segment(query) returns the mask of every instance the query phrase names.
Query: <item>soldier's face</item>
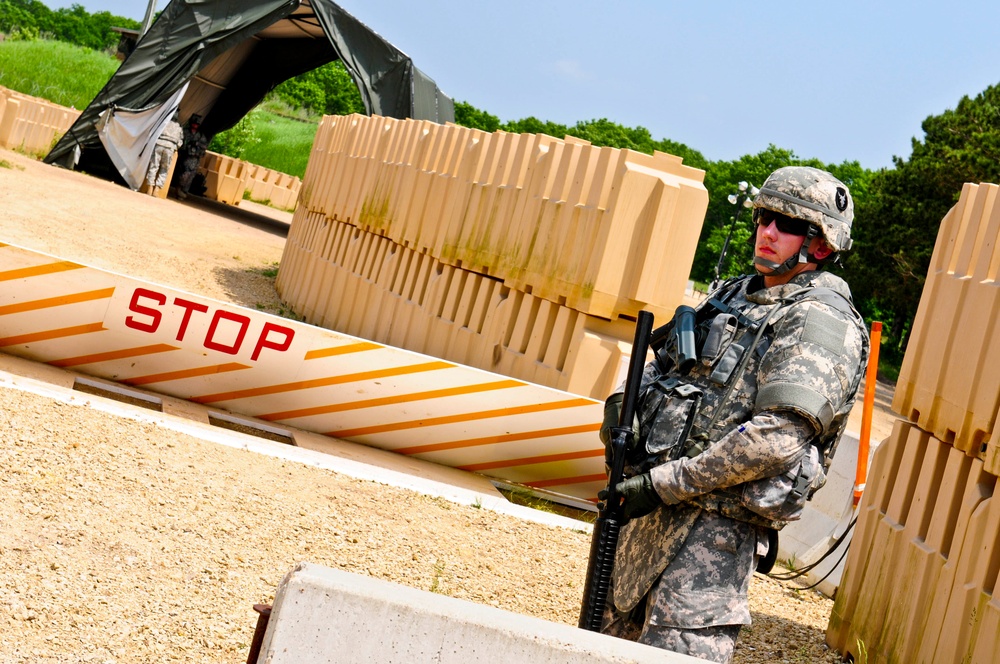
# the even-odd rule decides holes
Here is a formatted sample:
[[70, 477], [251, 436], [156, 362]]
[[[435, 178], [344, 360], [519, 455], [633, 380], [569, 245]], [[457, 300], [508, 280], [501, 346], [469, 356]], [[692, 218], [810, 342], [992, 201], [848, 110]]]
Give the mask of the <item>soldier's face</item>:
[[789, 226], [780, 219], [761, 214], [756, 232], [755, 249], [756, 256], [779, 264], [798, 253], [804, 240], [804, 233], [800, 233], [798, 227]]
[[[798, 254], [804, 241], [806, 225], [791, 223], [799, 220], [780, 219], [770, 215], [760, 215], [756, 229], [755, 248], [755, 256], [780, 265], [793, 256]], [[779, 283], [785, 283], [797, 274], [807, 269], [814, 269], [815, 265], [811, 263], [798, 263], [789, 271], [779, 276], [768, 276], [773, 270], [757, 263], [756, 269], [764, 275], [766, 285], [775, 285]], [[814, 254], [827, 253], [822, 239], [817, 237], [812, 239], [809, 251]]]

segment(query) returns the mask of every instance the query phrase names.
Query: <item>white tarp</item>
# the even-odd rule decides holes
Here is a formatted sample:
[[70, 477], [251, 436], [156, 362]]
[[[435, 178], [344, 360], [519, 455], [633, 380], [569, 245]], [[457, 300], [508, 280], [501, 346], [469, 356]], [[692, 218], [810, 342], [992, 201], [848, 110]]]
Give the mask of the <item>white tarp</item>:
[[109, 107], [101, 115], [96, 126], [100, 139], [115, 166], [132, 189], [137, 190], [142, 186], [156, 141], [176, 111], [188, 86], [186, 83], [162, 105], [143, 111], [133, 111], [122, 108]]

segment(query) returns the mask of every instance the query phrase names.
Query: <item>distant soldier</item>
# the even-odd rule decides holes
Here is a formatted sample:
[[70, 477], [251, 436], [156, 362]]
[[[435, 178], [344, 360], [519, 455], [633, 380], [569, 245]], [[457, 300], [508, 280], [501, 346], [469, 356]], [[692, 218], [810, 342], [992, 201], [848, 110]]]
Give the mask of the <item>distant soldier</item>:
[[184, 131], [181, 152], [181, 165], [182, 169], [179, 180], [180, 186], [177, 198], [186, 199], [201, 160], [207, 149], [209, 140], [200, 130], [202, 117], [197, 114], [192, 114]]
[[[645, 368], [637, 411], [640, 427], [639, 448], [628, 457], [628, 478], [618, 485], [629, 521], [622, 529], [602, 632], [717, 662], [730, 662], [741, 626], [751, 624], [747, 588], [761, 556], [776, 554], [777, 530], [801, 516], [805, 501], [825, 482], [830, 456], [846, 425], [868, 357], [869, 339], [864, 321], [853, 306], [849, 288], [841, 278], [819, 269], [850, 247], [854, 205], [847, 187], [827, 172], [807, 167], [786, 167], [771, 173], [754, 201], [754, 263], [757, 274], [727, 280], [694, 313], [697, 359], [682, 364], [670, 341]], [[609, 396], [602, 436], [607, 445], [609, 427], [617, 424], [621, 393]]]
[[146, 176], [150, 195], [156, 196], [159, 190], [166, 184], [166, 180], [174, 154], [183, 143], [183, 130], [176, 120], [176, 114], [167, 124], [158, 138], [155, 145]]

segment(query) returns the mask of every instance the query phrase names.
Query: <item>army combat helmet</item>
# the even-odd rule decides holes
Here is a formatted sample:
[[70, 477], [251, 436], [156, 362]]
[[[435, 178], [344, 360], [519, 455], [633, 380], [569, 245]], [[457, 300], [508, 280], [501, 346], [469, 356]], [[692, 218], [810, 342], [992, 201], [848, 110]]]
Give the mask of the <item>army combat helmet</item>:
[[[810, 223], [800, 251], [781, 264], [755, 257], [753, 263], [772, 269], [771, 274], [781, 275], [791, 269], [798, 263], [814, 262], [820, 264], [836, 260], [839, 252], [850, 249], [852, 244], [850, 235], [854, 214], [854, 205], [848, 187], [828, 172], [810, 167], [790, 166], [775, 170], [765, 181], [753, 203], [755, 225], [761, 208]], [[807, 252], [813, 237], [822, 237], [833, 252], [829, 257], [819, 260]]]

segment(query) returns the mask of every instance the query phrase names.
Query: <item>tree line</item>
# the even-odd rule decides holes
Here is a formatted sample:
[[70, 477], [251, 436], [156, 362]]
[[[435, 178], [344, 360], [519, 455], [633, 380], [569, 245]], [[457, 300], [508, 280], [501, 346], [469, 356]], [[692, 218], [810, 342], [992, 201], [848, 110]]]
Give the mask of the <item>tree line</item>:
[[84, 7], [74, 4], [69, 7], [53, 10], [37, 0], [0, 0], [0, 30], [7, 38], [20, 39], [48, 38], [64, 41], [97, 50], [107, 50], [117, 45], [120, 36], [110, 29], [116, 27], [135, 29], [141, 28], [141, 24], [135, 20], [114, 15], [107, 11], [90, 14]]
[[[959, 99], [955, 108], [925, 119], [921, 126], [923, 137], [913, 139], [909, 157], [894, 156], [893, 167], [870, 171], [854, 160], [832, 165], [797, 155], [791, 150], [773, 145], [734, 160], [709, 161], [698, 150], [666, 138], [657, 139], [644, 127], [626, 127], [604, 118], [577, 122], [572, 127], [531, 117], [505, 121], [462, 100], [456, 103], [456, 124], [491, 132], [543, 133], [559, 138], [573, 136], [598, 145], [648, 152], [663, 151], [683, 158], [685, 164], [704, 170], [709, 203], [690, 277], [701, 283], [712, 282], [724, 243], [730, 238], [726, 260], [721, 265], [720, 278], [745, 272], [751, 265], [752, 250], [748, 242], [752, 229], [750, 214], [742, 213], [727, 200], [741, 180], [759, 186], [770, 172], [785, 165], [808, 165], [828, 170], [850, 187], [855, 200], [854, 249], [832, 270], [844, 276], [852, 286], [856, 303], [867, 320], [883, 322], [882, 360], [889, 373], [899, 368], [920, 298], [940, 222], [959, 197], [964, 182], [1000, 182], [1000, 87], [992, 86], [976, 96]], [[43, 35], [105, 51], [118, 41], [110, 26], [139, 28], [137, 22], [105, 12], [90, 14], [78, 5], [53, 11], [37, 0], [0, 0], [0, 32], [18, 39]], [[334, 62], [280, 84], [273, 93], [290, 106], [321, 114], [364, 113], [360, 95], [342, 63]]]

